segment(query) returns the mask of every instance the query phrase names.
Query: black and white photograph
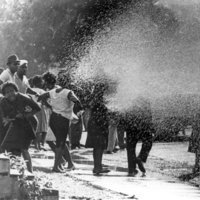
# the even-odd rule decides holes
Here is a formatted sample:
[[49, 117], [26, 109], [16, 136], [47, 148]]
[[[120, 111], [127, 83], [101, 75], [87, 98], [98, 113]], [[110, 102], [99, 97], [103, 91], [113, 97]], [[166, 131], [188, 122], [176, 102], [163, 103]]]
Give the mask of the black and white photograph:
[[200, 0], [0, 0], [0, 200], [159, 200], [200, 200]]

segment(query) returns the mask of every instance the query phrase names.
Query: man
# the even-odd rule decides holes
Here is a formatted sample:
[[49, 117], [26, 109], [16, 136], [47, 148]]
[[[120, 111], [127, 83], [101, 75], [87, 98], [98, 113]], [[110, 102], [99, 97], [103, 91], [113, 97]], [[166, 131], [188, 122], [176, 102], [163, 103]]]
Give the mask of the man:
[[[144, 167], [143, 163], [146, 163], [149, 154], [152, 147], [153, 139], [153, 132], [154, 132], [152, 120], [152, 116], [150, 103], [146, 99], [142, 98], [138, 98], [136, 103], [131, 110], [126, 113], [124, 120], [124, 125], [127, 136], [127, 147], [128, 169], [128, 175], [131, 176], [135, 176], [138, 172], [137, 168], [136, 170], [136, 165], [138, 165], [138, 167], [142, 173], [142, 176], [145, 176], [146, 170]], [[138, 156], [136, 156], [136, 147], [137, 143], [141, 140], [142, 142], [142, 146], [140, 152]]]
[[14, 83], [18, 86], [19, 92], [24, 94], [27, 93], [34, 95], [37, 95], [37, 93], [30, 88], [29, 82], [26, 76], [28, 68], [28, 61], [26, 60], [20, 60], [19, 65], [17, 71], [14, 75]]
[[19, 88], [19, 92], [25, 94], [27, 89], [29, 88], [29, 84], [28, 80], [26, 76], [28, 68], [28, 61], [26, 60], [21, 60], [16, 73], [14, 75], [14, 81], [18, 87]]
[[0, 85], [2, 85], [4, 83], [9, 81], [10, 82], [14, 82], [14, 75], [18, 68], [18, 66], [20, 62], [20, 61], [17, 55], [13, 54], [15, 55], [10, 55], [7, 60], [7, 64], [8, 68], [1, 73], [0, 78]]

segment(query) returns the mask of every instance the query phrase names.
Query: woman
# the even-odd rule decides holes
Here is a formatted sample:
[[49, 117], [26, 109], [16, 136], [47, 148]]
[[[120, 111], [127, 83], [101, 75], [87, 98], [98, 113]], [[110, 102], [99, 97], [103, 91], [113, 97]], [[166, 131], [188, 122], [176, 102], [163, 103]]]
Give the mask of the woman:
[[103, 169], [102, 164], [102, 160], [104, 149], [105, 149], [107, 144], [108, 130], [108, 111], [105, 105], [104, 104], [103, 96], [104, 94], [105, 88], [104, 84], [97, 84], [94, 89], [92, 97], [92, 101], [90, 105], [91, 111], [90, 118], [88, 122], [88, 135], [86, 143], [86, 147], [91, 148], [93, 148], [93, 152], [94, 166], [93, 172], [96, 176], [102, 173], [107, 173], [110, 171], [107, 169]]
[[[48, 107], [46, 105], [40, 104], [39, 104], [41, 111], [36, 114], [36, 116], [38, 120], [38, 127], [36, 133], [36, 135], [35, 146], [37, 150], [41, 150], [41, 148], [40, 144], [41, 142], [44, 147], [44, 144], [47, 132], [48, 126], [48, 122], [47, 117]], [[42, 89], [43, 87], [43, 81], [42, 76], [36, 75], [37, 76], [33, 77], [32, 84], [32, 90], [38, 94], [41, 95], [45, 93], [46, 92]], [[35, 102], [37, 102], [37, 96], [33, 95], [32, 97]]]
[[31, 142], [35, 137], [35, 131], [37, 127], [37, 121], [34, 115], [40, 111], [40, 106], [31, 99], [29, 97], [22, 94], [18, 93], [18, 87], [13, 83], [8, 82], [3, 85], [2, 90], [4, 97], [0, 103], [0, 107], [3, 125], [4, 131], [6, 133], [2, 142], [1, 146], [4, 150], [11, 151], [17, 149], [21, 151], [24, 158], [27, 162], [27, 167], [28, 171], [32, 173], [32, 164], [30, 155], [28, 151]]
[[62, 166], [63, 156], [68, 163], [68, 170], [73, 170], [75, 169], [66, 141], [67, 136], [69, 132], [69, 127], [70, 121], [72, 121], [76, 118], [78, 122], [78, 120], [77, 116], [73, 113], [73, 108], [75, 103], [76, 103], [80, 106], [80, 110], [82, 108], [78, 99], [71, 90], [69, 90], [65, 88], [55, 88], [44, 94], [39, 97], [39, 100], [46, 101], [49, 99], [49, 102], [52, 108], [52, 113], [50, 119], [50, 127], [54, 134], [56, 138], [55, 158], [54, 163], [53, 171], [56, 172], [60, 173], [64, 172], [61, 166]]
[[[44, 84], [43, 83], [43, 88], [45, 91], [49, 91], [56, 88], [61, 88], [57, 85], [56, 84], [56, 77], [53, 73], [49, 72], [47, 72], [43, 74], [42, 77]], [[48, 129], [47, 133], [46, 142], [54, 153], [56, 148], [56, 147], [55, 143], [56, 139], [52, 131], [49, 126], [50, 117], [52, 112], [52, 110], [51, 109], [47, 109], [46, 112], [47, 121]], [[45, 101], [44, 103], [46, 103]]]

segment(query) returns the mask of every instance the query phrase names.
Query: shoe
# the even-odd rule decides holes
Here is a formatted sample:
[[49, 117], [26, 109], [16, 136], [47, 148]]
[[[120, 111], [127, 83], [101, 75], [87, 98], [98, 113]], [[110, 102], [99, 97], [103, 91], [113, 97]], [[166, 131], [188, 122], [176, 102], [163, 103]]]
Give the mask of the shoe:
[[128, 175], [129, 176], [133, 177], [137, 175], [138, 174], [138, 170], [134, 170], [133, 172], [129, 172]]
[[142, 173], [141, 177], [146, 177], [146, 173]]
[[124, 146], [120, 146], [120, 150], [122, 150], [126, 149], [126, 145], [122, 145]]
[[93, 170], [93, 174], [97, 174], [98, 176], [98, 174], [109, 173], [111, 171], [108, 169], [100, 169], [98, 170]]
[[75, 170], [75, 166], [73, 165], [74, 166], [64, 169], [67, 171], [71, 171]]
[[71, 150], [75, 150], [76, 148], [75, 144], [74, 146], [73, 144], [71, 147]]
[[59, 173], [65, 173], [65, 171], [59, 168], [54, 168], [53, 167], [52, 172]]
[[106, 151], [105, 154], [112, 154], [114, 153], [110, 151]]
[[118, 146], [116, 146], [113, 151], [114, 152], [116, 152], [120, 150], [120, 147]]
[[139, 170], [143, 173], [146, 173], [146, 170], [141, 159], [139, 158], [137, 158], [137, 162]]
[[110, 166], [108, 165], [102, 164], [103, 169], [104, 168], [108, 168]]

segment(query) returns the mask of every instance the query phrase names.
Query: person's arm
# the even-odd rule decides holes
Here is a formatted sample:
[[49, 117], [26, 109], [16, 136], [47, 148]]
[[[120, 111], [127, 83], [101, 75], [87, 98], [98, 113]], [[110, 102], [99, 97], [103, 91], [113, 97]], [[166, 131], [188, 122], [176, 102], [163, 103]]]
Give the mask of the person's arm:
[[6, 116], [5, 115], [3, 108], [4, 106], [1, 100], [0, 107], [0, 117], [2, 121], [3, 125], [3, 126], [7, 126], [10, 122], [14, 121], [16, 119], [12, 119]]
[[47, 100], [51, 97], [50, 96], [49, 92], [45, 92], [45, 93], [39, 96], [37, 101], [40, 102], [49, 108], [51, 108], [51, 106], [48, 102]]
[[32, 98], [24, 97], [25, 112], [21, 114], [23, 114], [23, 117], [28, 118], [32, 117], [34, 115], [41, 110], [38, 104], [31, 99]]
[[33, 90], [29, 87], [28, 86], [26, 93], [31, 94], [29, 95], [34, 95], [38, 97], [40, 95], [38, 93]]
[[77, 104], [77, 108], [79, 111], [79, 112], [83, 110], [83, 107], [80, 101], [76, 95], [75, 96], [74, 92], [70, 91], [68, 95], [68, 99], [76, 104]]

